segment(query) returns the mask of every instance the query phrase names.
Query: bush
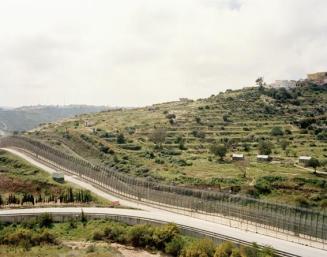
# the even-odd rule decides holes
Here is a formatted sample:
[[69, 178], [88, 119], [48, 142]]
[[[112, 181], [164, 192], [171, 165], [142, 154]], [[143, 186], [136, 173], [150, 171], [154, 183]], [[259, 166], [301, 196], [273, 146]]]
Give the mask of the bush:
[[108, 240], [110, 240], [116, 242], [122, 243], [126, 241], [126, 239], [127, 227], [126, 227], [121, 224], [117, 223], [114, 223], [104, 229], [104, 237]]
[[185, 242], [181, 236], [176, 236], [169, 242], [165, 243], [165, 247], [164, 252], [171, 255], [175, 257], [180, 256], [182, 249], [184, 248]]
[[234, 250], [238, 250], [235, 245], [229, 242], [223, 242], [223, 243], [219, 245], [216, 249], [214, 257], [228, 257], [232, 256], [233, 252], [234, 252], [234, 256], [236, 256], [238, 255], [235, 255], [236, 251]]
[[135, 225], [128, 230], [127, 235], [127, 239], [129, 243], [136, 247], [150, 247], [154, 245], [153, 238], [153, 233], [154, 231], [152, 227], [147, 225]]
[[268, 181], [263, 178], [260, 178], [256, 181], [255, 188], [259, 194], [267, 194], [271, 193], [272, 187], [271, 182]]
[[172, 241], [172, 239], [180, 233], [179, 228], [174, 224], [168, 224], [163, 226], [157, 227], [155, 229], [153, 235], [154, 242], [157, 249], [162, 250], [165, 248], [165, 244], [168, 242]]
[[215, 252], [215, 247], [214, 242], [208, 239], [203, 239], [201, 240], [197, 240], [192, 242], [188, 244], [183, 248], [181, 256], [184, 257], [213, 257]]
[[53, 219], [51, 214], [45, 213], [41, 215], [38, 219], [39, 227], [41, 228], [45, 227], [47, 228], [51, 228], [53, 225]]
[[126, 142], [126, 140], [123, 133], [120, 133], [117, 137], [117, 144], [125, 144]]
[[271, 135], [276, 136], [280, 136], [284, 135], [284, 132], [282, 128], [280, 127], [273, 127], [271, 130]]

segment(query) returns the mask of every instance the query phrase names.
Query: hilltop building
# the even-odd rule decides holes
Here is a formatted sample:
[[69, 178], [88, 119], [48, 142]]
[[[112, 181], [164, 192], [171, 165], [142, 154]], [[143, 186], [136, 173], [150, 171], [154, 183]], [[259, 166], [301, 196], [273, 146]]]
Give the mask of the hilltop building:
[[307, 74], [307, 80], [308, 80], [315, 83], [315, 84], [322, 85], [327, 84], [327, 72], [316, 72], [318, 73]]
[[295, 88], [297, 84], [297, 81], [293, 80], [274, 80], [276, 81], [268, 85], [269, 88], [287, 88], [285, 89]]

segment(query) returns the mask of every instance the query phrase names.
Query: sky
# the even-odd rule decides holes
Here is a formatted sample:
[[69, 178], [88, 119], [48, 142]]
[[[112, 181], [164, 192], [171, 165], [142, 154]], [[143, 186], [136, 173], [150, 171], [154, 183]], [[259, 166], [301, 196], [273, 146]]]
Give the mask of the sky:
[[114, 0], [0, 0], [0, 106], [15, 106], [45, 104], [86, 104], [116, 106], [142, 106], [154, 103], [176, 100], [182, 96], [194, 99], [203, 98], [230, 89], [236, 89], [253, 85], [256, 78], [263, 75], [266, 82], [271, 82], [277, 79], [304, 79], [307, 73], [327, 70], [327, 0]]

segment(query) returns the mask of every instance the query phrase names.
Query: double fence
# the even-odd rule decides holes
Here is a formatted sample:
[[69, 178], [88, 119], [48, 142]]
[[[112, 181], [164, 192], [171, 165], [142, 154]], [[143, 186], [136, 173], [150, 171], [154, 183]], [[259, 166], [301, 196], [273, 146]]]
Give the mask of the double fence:
[[247, 197], [206, 190], [199, 190], [162, 184], [133, 177], [118, 171], [112, 168], [94, 165], [84, 159], [69, 155], [39, 141], [20, 136], [14, 136], [10, 137], [5, 137], [0, 139], [0, 147], [15, 147], [23, 149], [31, 153], [38, 158], [43, 159], [67, 171], [75, 174], [115, 193], [124, 196], [128, 198], [159, 206], [169, 207], [187, 211], [196, 214], [214, 217], [222, 217], [231, 221], [245, 222], [256, 228], [267, 228], [271, 231], [291, 235], [296, 237], [310, 240], [325, 244], [327, 239], [327, 214], [306, 209], [280, 204], [270, 203]]

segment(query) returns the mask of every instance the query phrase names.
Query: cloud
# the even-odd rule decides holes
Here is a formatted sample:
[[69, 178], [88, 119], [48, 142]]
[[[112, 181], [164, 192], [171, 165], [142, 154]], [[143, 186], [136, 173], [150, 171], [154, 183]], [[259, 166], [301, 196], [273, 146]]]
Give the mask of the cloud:
[[134, 0], [113, 1], [109, 0], [59, 0], [55, 1], [45, 0], [2, 0], [0, 6], [0, 105], [10, 106], [14, 105], [80, 103], [134, 106], [176, 99], [180, 97], [201, 98], [228, 89], [251, 85], [257, 77], [263, 75], [268, 82], [277, 79], [299, 79], [309, 72], [327, 69], [327, 47], [326, 43], [327, 18], [325, 14], [327, 3], [323, 0], [273, 0], [269, 1], [255, 0]]

